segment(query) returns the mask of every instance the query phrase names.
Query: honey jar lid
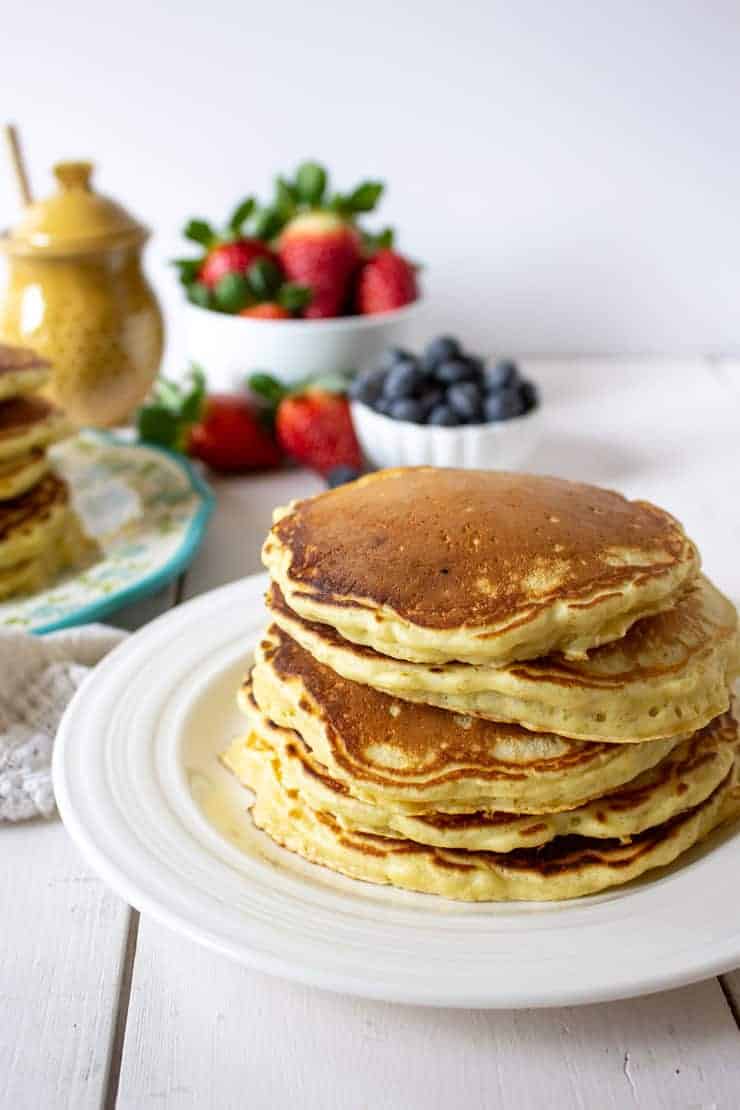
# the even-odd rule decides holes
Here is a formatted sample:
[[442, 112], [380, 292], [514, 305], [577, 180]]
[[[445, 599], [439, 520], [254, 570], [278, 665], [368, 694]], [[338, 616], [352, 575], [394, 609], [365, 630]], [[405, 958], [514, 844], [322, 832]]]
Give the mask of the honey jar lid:
[[84, 161], [69, 161], [56, 164], [53, 169], [59, 188], [49, 197], [27, 205], [19, 224], [4, 237], [1, 244], [9, 254], [57, 256], [104, 251], [111, 248], [142, 243], [148, 236], [148, 230], [114, 200], [95, 191], [91, 182], [93, 163]]

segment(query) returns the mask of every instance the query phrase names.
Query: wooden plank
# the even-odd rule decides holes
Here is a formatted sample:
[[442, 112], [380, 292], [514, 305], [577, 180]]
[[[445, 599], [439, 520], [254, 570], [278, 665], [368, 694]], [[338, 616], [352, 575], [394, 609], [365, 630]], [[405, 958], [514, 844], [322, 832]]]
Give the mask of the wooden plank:
[[198, 948], [143, 919], [141, 928], [121, 1077], [118, 1107], [136, 1110], [165, 1105], [171, 1110], [304, 1107], [325, 1110], [381, 1106], [386, 1110], [463, 1106], [478, 1110], [486, 1106], [602, 1108], [735, 1105], [740, 1082], [740, 1036], [716, 981], [653, 997], [599, 1006], [532, 1012], [449, 1011], [382, 1004], [335, 996], [250, 972]]
[[129, 909], [87, 870], [59, 820], [37, 821], [1, 827], [0, 898], [3, 907], [0, 949], [0, 1106], [19, 1110], [41, 1107], [99, 1107], [105, 1088], [109, 1046], [115, 1013]]
[[[125, 952], [132, 911], [89, 871], [57, 818], [0, 826], [0, 903], [3, 912], [0, 933], [0, 1106], [15, 1109], [70, 1106], [77, 1110], [102, 1106], [107, 1087], [110, 1052], [118, 1013], [119, 989], [126, 973]], [[177, 587], [174, 583], [161, 592], [111, 616], [110, 623], [132, 630], [168, 609], [175, 600]]]

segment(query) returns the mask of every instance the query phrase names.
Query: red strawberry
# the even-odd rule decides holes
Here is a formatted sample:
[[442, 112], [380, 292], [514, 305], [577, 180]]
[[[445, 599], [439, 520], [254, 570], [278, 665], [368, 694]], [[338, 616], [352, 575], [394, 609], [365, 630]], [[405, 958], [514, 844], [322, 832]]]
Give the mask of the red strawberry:
[[239, 316], [264, 319], [284, 319], [292, 317], [290, 311], [281, 305], [275, 302], [264, 302], [244, 308], [239, 312]]
[[267, 245], [259, 240], [243, 238], [232, 242], [220, 243], [210, 248], [198, 272], [198, 280], [210, 289], [214, 288], [222, 277], [233, 273], [245, 275], [250, 266], [259, 258], [268, 258], [274, 261], [274, 255]]
[[361, 453], [354, 430], [347, 400], [342, 396], [317, 389], [297, 396], [287, 396], [280, 402], [276, 417], [276, 431], [279, 442], [285, 452], [324, 475], [339, 466], [347, 466], [359, 472], [362, 465]]
[[298, 216], [289, 223], [280, 236], [278, 255], [288, 280], [310, 287], [314, 296], [303, 314], [309, 318], [333, 317], [340, 314], [346, 302], [351, 278], [361, 259], [361, 242], [359, 234], [353, 226], [332, 212], [313, 211]]
[[376, 314], [399, 308], [416, 300], [418, 293], [415, 270], [411, 263], [402, 256], [389, 248], [381, 250], [364, 265], [359, 275], [356, 294], [357, 310], [363, 314]]
[[200, 368], [193, 366], [186, 382], [182, 384], [160, 378], [155, 382], [151, 398], [137, 413], [137, 427], [141, 441], [152, 443], [199, 458], [215, 470], [228, 472], [273, 467], [281, 463], [282, 453], [274, 437], [264, 423], [264, 413], [244, 394], [207, 394], [205, 376]]
[[187, 453], [198, 458], [217, 471], [232, 472], [273, 467], [281, 462], [282, 454], [278, 445], [260, 421], [257, 407], [247, 398], [236, 394], [212, 394], [207, 397], [198, 422], [190, 428], [187, 439]]

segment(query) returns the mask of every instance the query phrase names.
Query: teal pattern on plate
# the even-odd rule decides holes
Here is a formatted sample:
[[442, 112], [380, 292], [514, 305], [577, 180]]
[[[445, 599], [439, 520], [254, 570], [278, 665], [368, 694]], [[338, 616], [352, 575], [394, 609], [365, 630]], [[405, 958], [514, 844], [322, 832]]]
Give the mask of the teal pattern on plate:
[[215, 502], [212, 492], [187, 459], [156, 447], [134, 443], [107, 433], [86, 431], [52, 449], [53, 466], [70, 484], [73, 503], [87, 533], [97, 541], [102, 556], [86, 570], [66, 572], [50, 587], [31, 596], [12, 598], [0, 603], [0, 627], [45, 633], [97, 620], [162, 588], [188, 566], [200, 546]]

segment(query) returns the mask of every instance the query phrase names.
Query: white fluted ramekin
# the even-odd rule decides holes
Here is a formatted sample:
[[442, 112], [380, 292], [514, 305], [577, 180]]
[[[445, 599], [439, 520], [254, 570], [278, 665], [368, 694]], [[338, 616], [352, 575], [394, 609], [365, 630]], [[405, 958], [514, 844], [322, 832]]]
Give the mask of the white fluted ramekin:
[[453, 427], [420, 425], [396, 420], [375, 411], [359, 401], [352, 401], [351, 407], [353, 422], [362, 451], [369, 465], [375, 468], [426, 465], [475, 469], [515, 470], [520, 468], [537, 446], [541, 433], [541, 409], [537, 407], [522, 416], [501, 422]]

